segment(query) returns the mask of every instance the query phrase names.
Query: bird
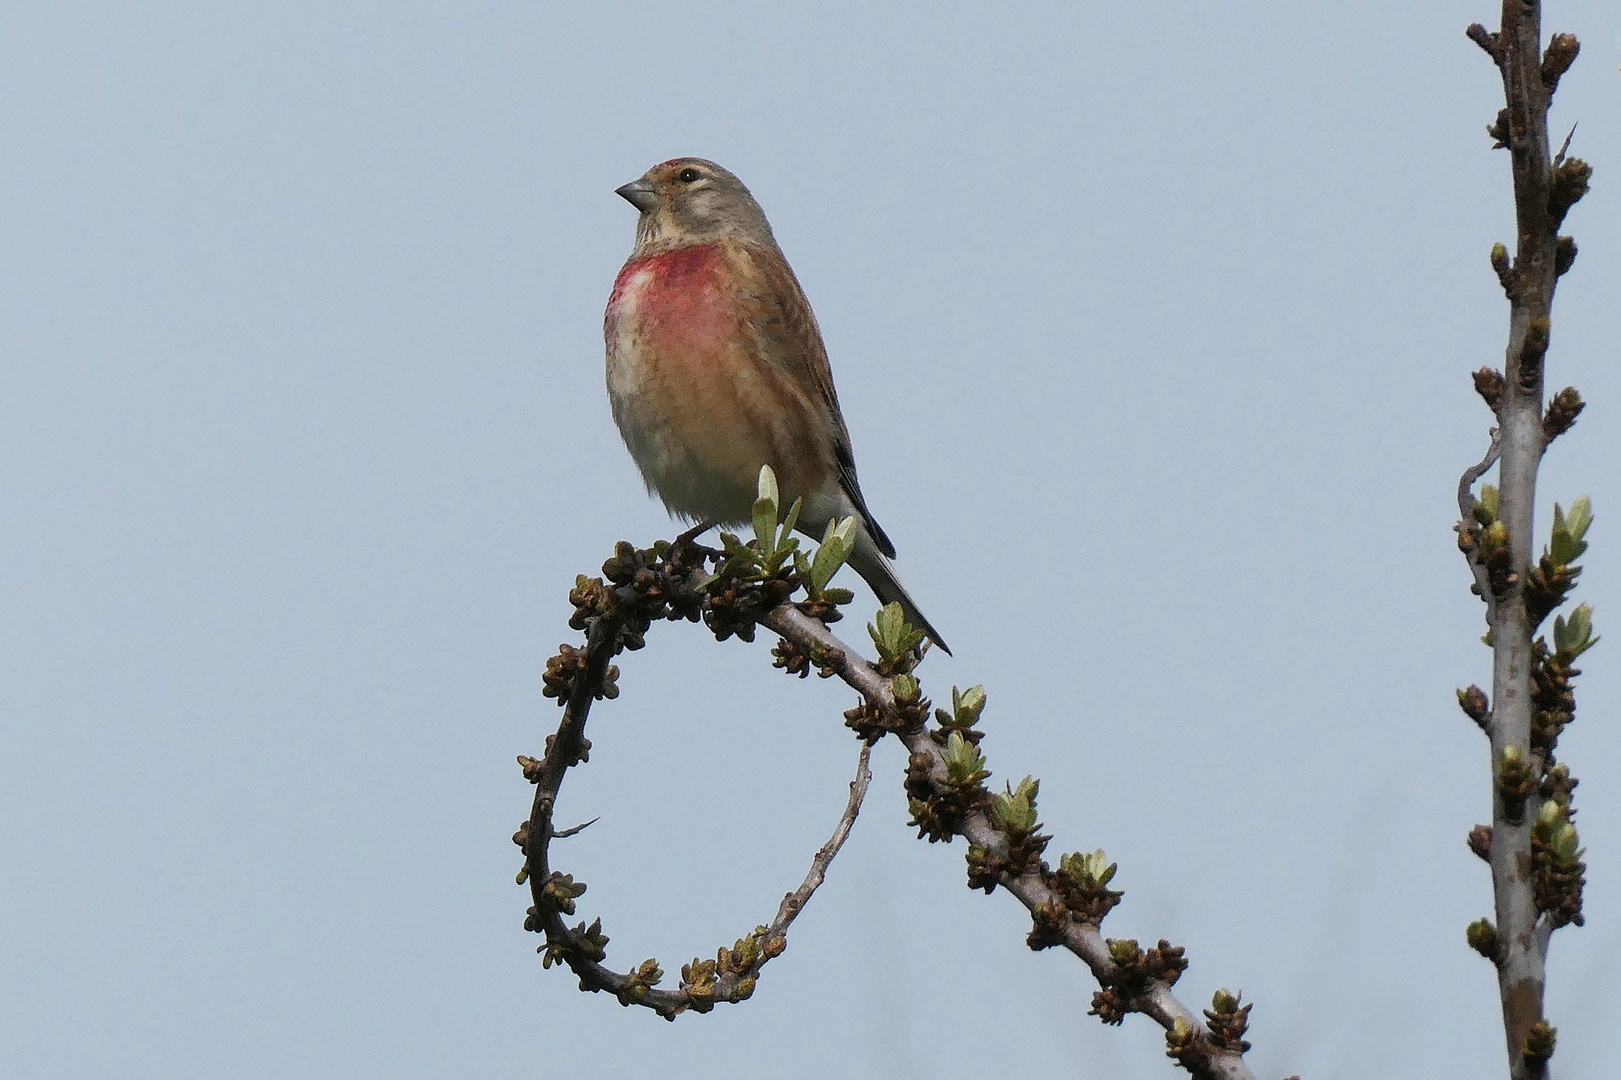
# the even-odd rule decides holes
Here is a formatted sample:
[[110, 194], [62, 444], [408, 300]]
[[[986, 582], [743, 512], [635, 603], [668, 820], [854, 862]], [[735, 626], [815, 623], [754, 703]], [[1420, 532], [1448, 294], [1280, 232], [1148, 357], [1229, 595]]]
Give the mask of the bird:
[[615, 191], [639, 212], [633, 249], [616, 278], [604, 316], [607, 391], [614, 420], [650, 494], [658, 495], [672, 516], [704, 526], [749, 523], [762, 465], [771, 466], [785, 506], [803, 500], [797, 530], [819, 540], [829, 522], [855, 518], [855, 541], [848, 561], [883, 604], [899, 602], [907, 620], [949, 655], [950, 650], [895, 574], [895, 547], [871, 513], [859, 485], [847, 424], [842, 416], [823, 339], [808, 301], [756, 199], [737, 176], [708, 159], [682, 156], [656, 165]]

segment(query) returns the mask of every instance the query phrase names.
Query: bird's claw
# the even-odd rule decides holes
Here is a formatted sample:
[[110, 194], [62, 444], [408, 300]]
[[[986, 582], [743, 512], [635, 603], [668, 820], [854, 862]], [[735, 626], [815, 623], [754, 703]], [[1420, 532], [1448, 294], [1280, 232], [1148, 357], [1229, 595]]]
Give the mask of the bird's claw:
[[671, 544], [665, 557], [671, 567], [681, 569], [702, 569], [703, 565], [712, 557], [718, 557], [721, 553], [715, 549], [695, 543], [697, 537], [714, 527], [718, 523], [711, 521], [704, 521], [677, 536]]

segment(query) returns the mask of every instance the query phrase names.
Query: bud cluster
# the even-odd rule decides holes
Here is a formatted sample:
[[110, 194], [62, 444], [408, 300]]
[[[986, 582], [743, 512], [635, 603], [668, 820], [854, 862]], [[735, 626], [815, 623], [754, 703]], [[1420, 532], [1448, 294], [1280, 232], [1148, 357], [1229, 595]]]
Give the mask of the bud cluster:
[[1498, 518], [1498, 491], [1493, 485], [1483, 485], [1480, 497], [1474, 502], [1469, 520], [1459, 526], [1458, 547], [1484, 570], [1493, 596], [1501, 599], [1518, 581], [1518, 575], [1513, 572], [1507, 524]]
[[[1135, 939], [1110, 939], [1106, 942], [1113, 966], [1113, 971], [1099, 977], [1103, 987], [1094, 996], [1089, 1015], [1097, 1015], [1105, 1024], [1119, 1025], [1127, 1013], [1138, 1010], [1138, 1000], [1156, 983], [1169, 987], [1175, 984], [1187, 967], [1184, 949], [1162, 938], [1156, 946], [1143, 951]], [[1202, 1042], [1202, 1036], [1196, 1029], [1194, 1033]]]
[[[968, 812], [983, 808], [989, 797], [983, 782], [990, 775], [983, 754], [959, 732], [951, 732], [939, 757], [945, 767], [945, 776], [937, 779], [935, 772], [935, 756], [926, 752], [914, 752], [909, 758], [905, 784], [911, 817], [908, 824], [919, 829], [918, 835], [933, 842], [948, 841], [962, 831], [963, 822]], [[999, 874], [1003, 864], [997, 863], [992, 873]]]
[[1551, 799], [1543, 803], [1532, 829], [1533, 892], [1537, 910], [1545, 912], [1554, 927], [1570, 924], [1583, 925], [1582, 903], [1585, 869], [1577, 830], [1571, 819], [1574, 812], [1569, 805], [1568, 798], [1564, 804]]

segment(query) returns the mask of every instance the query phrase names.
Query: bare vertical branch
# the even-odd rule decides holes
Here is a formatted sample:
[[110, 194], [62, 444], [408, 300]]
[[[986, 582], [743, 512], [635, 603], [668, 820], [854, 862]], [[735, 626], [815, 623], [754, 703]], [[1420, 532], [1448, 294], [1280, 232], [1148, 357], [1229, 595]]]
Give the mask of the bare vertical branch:
[[[1550, 311], [1557, 280], [1575, 258], [1575, 242], [1556, 234], [1568, 208], [1585, 193], [1589, 168], [1579, 160], [1551, 157], [1547, 113], [1552, 93], [1580, 50], [1574, 36], [1559, 33], [1542, 52], [1539, 0], [1503, 0], [1500, 30], [1491, 34], [1476, 23], [1466, 35], [1489, 54], [1501, 71], [1506, 105], [1488, 132], [1510, 154], [1517, 232], [1512, 264], [1502, 244], [1493, 249], [1491, 262], [1510, 304], [1509, 332], [1502, 378], [1487, 370], [1477, 375], [1475, 384], [1499, 418], [1493, 448], [1501, 457], [1496, 506], [1476, 514], [1477, 525], [1468, 524], [1473, 507], [1463, 504], [1464, 532], [1482, 544], [1471, 551], [1477, 589], [1486, 601], [1493, 655], [1491, 710], [1476, 687], [1460, 694], [1460, 702], [1491, 738], [1493, 826], [1474, 848], [1490, 861], [1495, 901], [1496, 926], [1481, 921], [1470, 928], [1469, 942], [1496, 963], [1511, 1076], [1519, 1080], [1545, 1075], [1554, 1036], [1543, 1015], [1546, 949], [1552, 923], [1538, 902], [1534, 831], [1549, 785], [1552, 748], [1546, 737], [1533, 738], [1533, 678], [1547, 658], [1532, 639], [1548, 608], [1527, 603], [1527, 576], [1532, 566], [1534, 501], [1539, 464], [1549, 439], [1568, 427], [1580, 405], [1572, 389], [1572, 405], [1543, 416], [1544, 362], [1550, 339]], [[1467, 488], [1479, 475], [1478, 467], [1466, 474], [1461, 501], [1468, 504]]]
[[[1530, 563], [1536, 478], [1544, 444], [1541, 422], [1543, 367], [1554, 281], [1554, 236], [1547, 219], [1550, 153], [1546, 119], [1547, 96], [1540, 72], [1540, 3], [1505, 0], [1498, 42], [1508, 113], [1507, 148], [1511, 156], [1517, 227], [1516, 252], [1508, 294], [1511, 310], [1503, 395], [1499, 408], [1500, 473], [1498, 518], [1507, 525], [1510, 565], [1518, 571]], [[1542, 1019], [1546, 959], [1534, 930], [1537, 917], [1532, 887], [1530, 825], [1536, 809], [1521, 802], [1517, 813], [1498, 776], [1494, 775], [1492, 870], [1496, 922], [1500, 942], [1499, 989], [1512, 1077], [1527, 1076], [1519, 1051], [1532, 1027]], [[1514, 755], [1529, 757], [1531, 632], [1522, 594], [1523, 575], [1516, 571], [1493, 613], [1493, 718], [1489, 729], [1494, 774], [1504, 771]]]

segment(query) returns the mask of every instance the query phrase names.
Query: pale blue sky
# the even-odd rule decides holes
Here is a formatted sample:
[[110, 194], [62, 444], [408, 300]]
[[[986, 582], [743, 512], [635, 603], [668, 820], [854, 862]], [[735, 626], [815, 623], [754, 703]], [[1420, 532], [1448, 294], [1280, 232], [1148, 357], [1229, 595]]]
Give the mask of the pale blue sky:
[[[1037, 773], [1054, 851], [1105, 847], [1127, 895], [1105, 932], [1186, 945], [1189, 999], [1226, 985], [1254, 1001], [1252, 1063], [1260, 1075], [1466, 1077], [1501, 1071], [1494, 979], [1462, 930], [1491, 907], [1488, 878], [1462, 839], [1489, 812], [1485, 744], [1452, 702], [1452, 688], [1489, 676], [1480, 615], [1450, 531], [1457, 474], [1481, 454], [1489, 421], [1467, 373], [1500, 360], [1506, 311], [1486, 251], [1513, 236], [1507, 164], [1483, 133], [1501, 102], [1495, 71], [1461, 31], [1496, 4], [901, 5], [189, 4], [13, 6], [0, 55], [0, 1059], [9, 1078], [787, 1077], [1172, 1076], [1157, 1030], [1138, 1017], [1115, 1031], [1086, 1016], [1092, 984], [1072, 959], [1026, 951], [1021, 909], [964, 888], [961, 845], [928, 847], [906, 828], [899, 747], [879, 747], [873, 793], [845, 853], [748, 1004], [666, 1025], [540, 969], [509, 836], [529, 806], [513, 755], [537, 752], [557, 719], [539, 672], [567, 631], [566, 589], [621, 540], [672, 533], [621, 447], [602, 393], [600, 314], [635, 218], [611, 189], [677, 153], [714, 157], [754, 189], [821, 319], [870, 504], [900, 549], [899, 571], [956, 650], [920, 670], [927, 694], [983, 681], [993, 782]], [[560, 816], [603, 820], [559, 849], [622, 966], [656, 954], [669, 972], [766, 920], [837, 816], [856, 749], [840, 720], [849, 691], [772, 672], [766, 643], [718, 645], [682, 624], [623, 661], [622, 697], [593, 718], [593, 761], [570, 779]], [[1593, 404], [1545, 462], [1539, 512], [1587, 491], [1598, 518], [1581, 589], [1608, 640], [1589, 656], [1566, 740], [1589, 863], [1588, 926], [1556, 934], [1549, 1001], [1561, 1076], [1600, 1075], [1621, 1049], [1610, 1006], [1621, 991], [1621, 483], [1621, 153], [1615, 5], [1553, 3], [1547, 29], [1576, 31], [1585, 51], [1559, 91], [1554, 124], [1597, 169], [1593, 193], [1568, 219], [1582, 253], [1559, 291], [1549, 375]]]

